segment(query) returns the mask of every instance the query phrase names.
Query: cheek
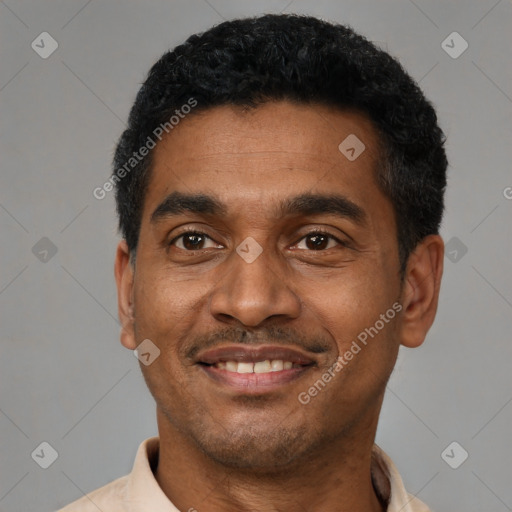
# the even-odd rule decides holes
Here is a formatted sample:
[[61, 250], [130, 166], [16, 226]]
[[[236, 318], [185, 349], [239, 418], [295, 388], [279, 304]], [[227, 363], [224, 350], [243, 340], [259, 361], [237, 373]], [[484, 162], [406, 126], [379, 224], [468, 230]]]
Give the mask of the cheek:
[[141, 368], [145, 375], [146, 380], [155, 397], [164, 395], [174, 389], [171, 395], [179, 393], [179, 388], [190, 378], [189, 371], [184, 365], [182, 350], [186, 342], [197, 330], [199, 312], [205, 307], [205, 286], [192, 281], [178, 281], [164, 274], [146, 275], [141, 273], [139, 282], [135, 287], [135, 336], [139, 343], [145, 339], [149, 339], [160, 349], [160, 355], [156, 361], [149, 366]]
[[158, 335], [171, 330], [186, 328], [188, 320], [192, 321], [191, 316], [203, 307], [205, 300], [205, 291], [208, 285], [192, 280], [176, 280], [171, 272], [164, 271], [152, 274], [141, 273], [135, 283], [135, 310], [136, 322], [139, 330], [147, 330]]
[[310, 310], [320, 325], [325, 326], [339, 334], [357, 334], [354, 330], [360, 330], [374, 323], [378, 319], [380, 314], [390, 308], [398, 296], [398, 292], [389, 280], [389, 273], [384, 272], [377, 262], [370, 261], [363, 264], [358, 263], [351, 267], [339, 269], [319, 279], [302, 279], [296, 287], [296, 292], [300, 297], [305, 310]]
[[326, 388], [326, 393], [318, 402], [319, 408], [323, 404], [328, 407], [332, 414], [333, 409], [339, 410], [338, 416], [342, 419], [350, 410], [355, 414], [362, 413], [364, 408], [379, 400], [394, 365], [399, 345], [395, 337], [396, 312], [392, 307], [394, 303], [392, 297], [371, 288], [372, 292], [365, 295], [358, 286], [346, 288], [346, 293], [331, 294], [330, 300], [323, 299], [317, 303], [321, 324], [333, 340], [335, 349], [324, 367], [320, 368], [310, 385], [315, 387], [319, 379], [331, 381]]
[[140, 273], [135, 283], [135, 334], [138, 341], [149, 339], [161, 350], [158, 358], [148, 366], [140, 366], [149, 389], [162, 409], [166, 410], [172, 405], [172, 416], [186, 415], [191, 398], [186, 390], [191, 381], [188, 369], [184, 366], [180, 351], [183, 341], [191, 337], [197, 322], [197, 314], [204, 302], [204, 286], [189, 280], [177, 280], [170, 276], [170, 272]]
[[[333, 370], [334, 365], [338, 364], [338, 376], [333, 382], [331, 390], [343, 388], [343, 398], [335, 398], [342, 401], [355, 399], [368, 393], [373, 394], [379, 390], [382, 383], [389, 375], [395, 361], [398, 345], [394, 331], [396, 323], [396, 311], [392, 308], [398, 296], [398, 291], [390, 279], [378, 264], [374, 263], [358, 272], [340, 271], [319, 283], [303, 282], [299, 292], [303, 301], [305, 315], [311, 319], [311, 323], [321, 328], [328, 337], [334, 341], [332, 354], [322, 372]], [[350, 381], [350, 386], [345, 386], [346, 381]], [[342, 361], [338, 363], [340, 356]]]

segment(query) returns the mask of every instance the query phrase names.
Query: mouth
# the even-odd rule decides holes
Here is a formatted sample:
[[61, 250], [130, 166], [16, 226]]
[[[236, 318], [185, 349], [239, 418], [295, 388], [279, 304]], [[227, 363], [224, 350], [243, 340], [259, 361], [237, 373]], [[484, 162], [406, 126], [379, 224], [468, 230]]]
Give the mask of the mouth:
[[217, 383], [237, 393], [250, 394], [259, 394], [275, 390], [290, 382], [295, 381], [318, 364], [311, 356], [293, 348], [274, 346], [249, 347], [245, 346], [229, 346], [208, 351], [199, 355], [196, 362], [206, 375]]

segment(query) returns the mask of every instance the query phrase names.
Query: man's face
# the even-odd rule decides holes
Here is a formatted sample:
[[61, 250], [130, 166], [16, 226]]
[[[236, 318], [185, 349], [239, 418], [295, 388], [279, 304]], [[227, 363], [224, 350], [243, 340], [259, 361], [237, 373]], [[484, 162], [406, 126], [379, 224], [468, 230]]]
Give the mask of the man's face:
[[[379, 162], [376, 133], [371, 123], [360, 114], [343, 112], [331, 108], [275, 102], [247, 111], [231, 106], [214, 108], [186, 118], [155, 148], [151, 177], [145, 199], [133, 281], [134, 346], [149, 338], [161, 351], [157, 360], [141, 368], [163, 418], [178, 436], [215, 460], [234, 467], [268, 468], [283, 465], [314, 451], [327, 450], [337, 438], [375, 429], [386, 382], [394, 366], [398, 348], [399, 314], [375, 332], [375, 325], [400, 297], [399, 259], [393, 207], [376, 185], [375, 170]], [[365, 150], [353, 161], [337, 147], [351, 134], [365, 144]], [[373, 333], [346, 364], [336, 367], [337, 358], [346, 354], [361, 333], [372, 326]], [[335, 375], [316, 393], [307, 391], [330, 370]], [[207, 196], [222, 206], [218, 211], [208, 201], [191, 201], [181, 196]]]

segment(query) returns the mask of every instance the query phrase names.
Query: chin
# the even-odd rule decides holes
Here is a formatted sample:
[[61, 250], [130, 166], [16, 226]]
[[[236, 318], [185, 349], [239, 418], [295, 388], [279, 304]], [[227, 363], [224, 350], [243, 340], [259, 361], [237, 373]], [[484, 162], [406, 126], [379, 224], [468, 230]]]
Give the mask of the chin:
[[304, 427], [291, 430], [282, 426], [271, 428], [267, 425], [262, 427], [252, 425], [233, 429], [214, 428], [210, 425], [199, 434], [198, 432], [192, 433], [194, 440], [203, 453], [216, 462], [226, 467], [237, 469], [257, 470], [262, 473], [276, 473], [291, 465], [304, 454], [311, 443], [308, 439], [308, 433]]

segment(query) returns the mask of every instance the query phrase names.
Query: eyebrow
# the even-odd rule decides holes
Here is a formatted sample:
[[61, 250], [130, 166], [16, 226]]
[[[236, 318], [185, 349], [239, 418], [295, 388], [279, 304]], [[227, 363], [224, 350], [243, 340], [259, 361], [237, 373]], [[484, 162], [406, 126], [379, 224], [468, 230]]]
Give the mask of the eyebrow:
[[[366, 224], [367, 215], [364, 209], [343, 195], [305, 193], [294, 197], [286, 198], [279, 203], [277, 211], [280, 216], [297, 215], [309, 216], [323, 214], [328, 214], [351, 220], [360, 225]], [[227, 217], [228, 207], [215, 197], [203, 194], [186, 194], [175, 191], [168, 195], [157, 207], [152, 213], [150, 222], [154, 223], [175, 216], [188, 213], [209, 216]]]

